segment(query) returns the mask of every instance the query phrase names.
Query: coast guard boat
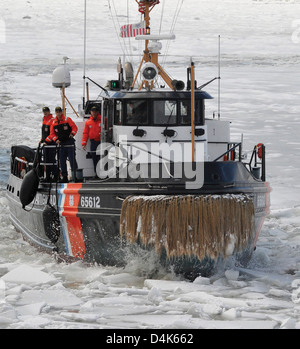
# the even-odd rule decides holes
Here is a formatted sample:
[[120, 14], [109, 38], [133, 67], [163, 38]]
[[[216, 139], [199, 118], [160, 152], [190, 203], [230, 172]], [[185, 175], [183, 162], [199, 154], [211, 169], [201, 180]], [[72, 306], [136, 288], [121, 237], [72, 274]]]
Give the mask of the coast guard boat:
[[[197, 87], [193, 60], [187, 68], [187, 82], [170, 78], [159, 62], [161, 41], [175, 39], [174, 35], [159, 36], [151, 33], [150, 12], [159, 4], [158, 0], [136, 0], [139, 12], [143, 20], [139, 25], [124, 25], [121, 29], [121, 37], [132, 37], [145, 43], [142, 59], [135, 74], [131, 64], [118, 62], [118, 76], [116, 80], [109, 80], [106, 87], [99, 86], [101, 92], [96, 100], [89, 99], [87, 80], [96, 83], [85, 75], [86, 93], [78, 111], [76, 143], [77, 172], [68, 183], [50, 182], [45, 181], [45, 167], [50, 165], [43, 158], [43, 150], [16, 145], [11, 148], [11, 171], [7, 187], [7, 197], [9, 202], [11, 221], [24, 238], [37, 247], [62, 258], [106, 265], [125, 265], [128, 260], [128, 252], [133, 253], [138, 249], [154, 252], [163, 265], [192, 280], [199, 275], [209, 275], [228, 258], [235, 258], [238, 263], [246, 264], [251, 258], [264, 220], [269, 211], [269, 199], [270, 187], [266, 179], [265, 145], [261, 143], [253, 145], [249, 158], [244, 157], [243, 142], [231, 141], [230, 121], [222, 120], [219, 115], [211, 117], [205, 115], [205, 105], [212, 97], [202, 89], [209, 83]], [[95, 173], [91, 154], [81, 149], [82, 130], [93, 106], [97, 106], [101, 112], [101, 143], [97, 151], [99, 162]], [[70, 77], [66, 58], [64, 64], [54, 71], [52, 85], [61, 89], [63, 109], [68, 101], [64, 90], [70, 85]], [[208, 83], [214, 80], [221, 81], [219, 76]]]

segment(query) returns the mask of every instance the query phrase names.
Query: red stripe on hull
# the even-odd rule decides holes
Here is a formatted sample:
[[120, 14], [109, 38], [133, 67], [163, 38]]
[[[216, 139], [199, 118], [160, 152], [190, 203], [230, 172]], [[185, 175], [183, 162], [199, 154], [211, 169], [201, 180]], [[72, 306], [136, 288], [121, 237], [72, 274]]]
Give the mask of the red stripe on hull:
[[77, 217], [79, 203], [80, 197], [79, 191], [82, 187], [81, 183], [72, 183], [68, 184], [64, 191], [65, 198], [62, 215], [66, 219], [68, 234], [73, 256], [78, 257], [83, 259], [86, 252], [83, 233], [82, 228], [81, 221], [79, 217]]

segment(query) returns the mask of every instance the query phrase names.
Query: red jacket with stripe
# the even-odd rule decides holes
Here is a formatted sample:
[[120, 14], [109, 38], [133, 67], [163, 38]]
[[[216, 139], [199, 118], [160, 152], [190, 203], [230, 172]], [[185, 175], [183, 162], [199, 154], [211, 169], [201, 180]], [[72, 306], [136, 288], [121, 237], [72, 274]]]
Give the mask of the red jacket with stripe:
[[96, 141], [100, 141], [101, 129], [101, 116], [99, 113], [98, 116], [95, 121], [92, 116], [86, 121], [83, 133], [82, 144], [82, 146], [85, 146], [87, 143], [88, 139], [92, 139]]
[[56, 117], [53, 122], [51, 126], [50, 136], [46, 139], [46, 142], [52, 141], [56, 142], [58, 139], [60, 142], [64, 142], [69, 139], [71, 135], [75, 136], [78, 130], [77, 126], [71, 118], [64, 116], [63, 115], [59, 121], [57, 117]]
[[44, 143], [50, 134], [51, 128], [52, 122], [53, 124], [54, 119], [52, 114], [51, 114], [47, 116], [44, 116], [43, 121], [42, 128], [42, 132], [41, 141]]

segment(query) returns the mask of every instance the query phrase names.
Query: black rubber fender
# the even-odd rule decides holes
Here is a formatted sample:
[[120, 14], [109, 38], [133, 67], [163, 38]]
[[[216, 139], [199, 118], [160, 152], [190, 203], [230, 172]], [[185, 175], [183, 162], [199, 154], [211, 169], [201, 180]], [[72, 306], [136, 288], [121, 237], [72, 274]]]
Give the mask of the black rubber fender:
[[20, 200], [22, 204], [23, 209], [33, 201], [36, 195], [38, 189], [39, 183], [39, 179], [38, 174], [36, 168], [34, 168], [31, 170], [24, 176], [20, 190]]

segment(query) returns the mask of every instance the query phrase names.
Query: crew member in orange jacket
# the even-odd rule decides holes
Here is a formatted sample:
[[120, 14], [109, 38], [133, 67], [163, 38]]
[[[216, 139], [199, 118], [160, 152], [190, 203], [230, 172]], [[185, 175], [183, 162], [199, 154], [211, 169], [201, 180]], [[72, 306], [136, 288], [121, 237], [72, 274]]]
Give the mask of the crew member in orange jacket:
[[91, 146], [90, 147], [90, 152], [91, 152], [94, 165], [94, 169], [96, 173], [96, 167], [100, 157], [96, 155], [96, 150], [100, 143], [101, 133], [101, 116], [97, 107], [95, 105], [91, 110], [91, 117], [86, 121], [83, 133], [82, 144], [83, 149], [86, 150], [88, 139], [90, 139]]
[[75, 173], [76, 173], [77, 165], [75, 155], [75, 141], [73, 137], [77, 134], [78, 128], [72, 119], [63, 115], [62, 107], [56, 107], [55, 112], [56, 112], [56, 116], [52, 125], [50, 135], [48, 139], [53, 141], [57, 144], [60, 145], [59, 158], [60, 165], [62, 177], [61, 183], [67, 183], [68, 181], [67, 165], [66, 161], [69, 160], [71, 167], [73, 175], [73, 180], [77, 179]]
[[[54, 118], [50, 111], [49, 107], [46, 106], [42, 108], [43, 114], [43, 120], [41, 134], [42, 132], [40, 144], [47, 145], [45, 146], [50, 146], [55, 144], [54, 142], [50, 140], [46, 141], [46, 140], [50, 134], [50, 132], [51, 126], [54, 120]], [[55, 160], [55, 149], [53, 148], [47, 148], [47, 147], [43, 149], [44, 158], [44, 162], [48, 164], [54, 164], [52, 165], [46, 165], [46, 181], [50, 183], [51, 179], [56, 180], [56, 175], [57, 173], [55, 165], [54, 166]]]

